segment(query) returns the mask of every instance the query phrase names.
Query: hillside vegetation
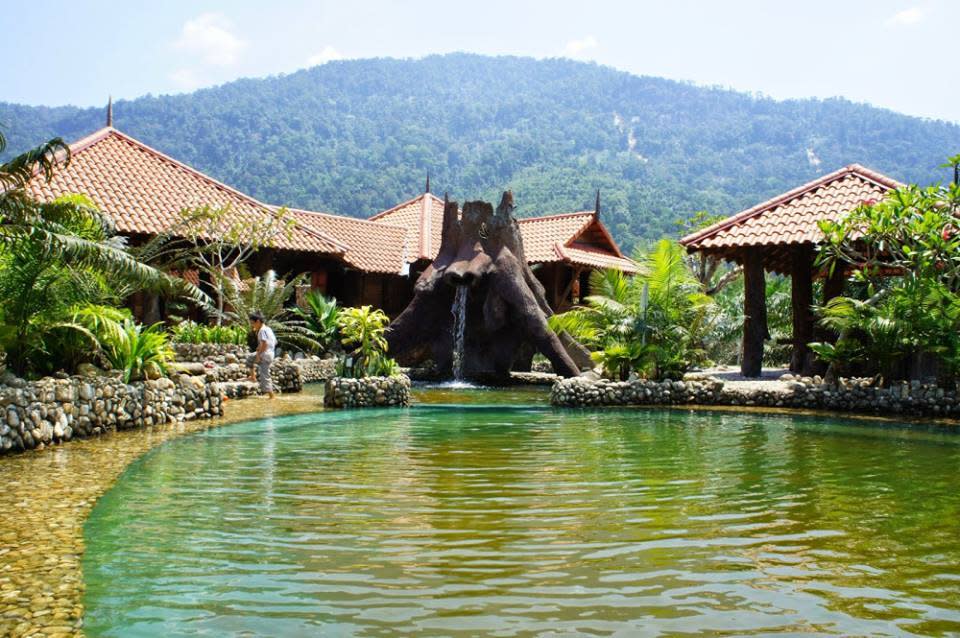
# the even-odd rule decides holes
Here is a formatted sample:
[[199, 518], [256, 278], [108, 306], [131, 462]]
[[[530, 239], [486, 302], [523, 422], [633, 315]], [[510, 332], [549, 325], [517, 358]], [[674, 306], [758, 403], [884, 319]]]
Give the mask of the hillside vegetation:
[[[905, 181], [928, 182], [947, 178], [938, 165], [960, 149], [960, 125], [916, 118], [840, 99], [781, 101], [650, 77], [639, 77], [597, 65], [570, 61], [454, 54], [415, 60], [380, 59], [336, 62], [283, 76], [242, 80], [184, 95], [139, 98], [114, 104], [117, 128], [266, 202], [365, 217], [419, 193], [429, 171], [434, 192], [448, 191], [455, 199], [494, 198], [502, 188], [513, 188], [521, 216], [592, 208], [596, 188], [602, 189], [603, 216], [624, 246], [677, 233], [675, 221], [698, 210], [729, 214], [848, 163], [858, 162]], [[0, 120], [11, 143], [6, 157], [57, 134], [71, 142], [103, 125], [104, 109], [50, 108], [0, 103]]]

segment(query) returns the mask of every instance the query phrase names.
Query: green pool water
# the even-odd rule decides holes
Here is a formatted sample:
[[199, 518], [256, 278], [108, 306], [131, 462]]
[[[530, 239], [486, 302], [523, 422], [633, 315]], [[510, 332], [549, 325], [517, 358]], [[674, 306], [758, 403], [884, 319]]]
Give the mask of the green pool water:
[[404, 410], [325, 412], [232, 425], [168, 442], [135, 462], [96, 506], [85, 527], [86, 631], [89, 636], [606, 636], [801, 634], [808, 635], [944, 635], [960, 633], [960, 437], [941, 431], [811, 417], [656, 410], [561, 411], [544, 406], [541, 392], [465, 393], [465, 405], [453, 406], [438, 392], [420, 392], [418, 406]]

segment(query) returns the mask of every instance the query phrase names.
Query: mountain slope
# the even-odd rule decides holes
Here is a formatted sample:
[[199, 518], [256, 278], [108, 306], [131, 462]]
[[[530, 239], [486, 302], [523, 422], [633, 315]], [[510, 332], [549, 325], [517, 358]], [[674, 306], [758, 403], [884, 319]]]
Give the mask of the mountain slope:
[[[415, 60], [382, 59], [335, 62], [284, 76], [243, 80], [186, 95], [146, 97], [114, 104], [116, 127], [264, 201], [364, 217], [419, 193], [429, 171], [434, 192], [448, 191], [455, 199], [494, 198], [502, 188], [513, 188], [521, 216], [592, 208], [595, 189], [601, 188], [604, 218], [624, 245], [676, 232], [674, 221], [700, 209], [729, 214], [848, 163], [858, 162], [902, 180], [928, 182], [947, 177], [938, 165], [960, 149], [960, 125], [915, 118], [839, 99], [780, 101], [649, 77], [639, 77], [597, 65], [569, 61], [455, 54]], [[103, 125], [104, 109], [48, 108], [0, 103], [0, 118], [11, 144], [6, 156], [59, 134], [71, 142]]]

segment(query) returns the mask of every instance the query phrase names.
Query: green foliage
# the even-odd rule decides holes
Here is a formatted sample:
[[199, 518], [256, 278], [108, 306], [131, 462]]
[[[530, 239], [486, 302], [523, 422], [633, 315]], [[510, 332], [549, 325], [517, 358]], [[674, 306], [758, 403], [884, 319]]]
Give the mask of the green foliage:
[[338, 362], [336, 368], [338, 376], [358, 378], [368, 376], [391, 376], [399, 373], [399, 367], [396, 361], [387, 356], [387, 342], [385, 334], [390, 318], [379, 309], [373, 309], [370, 305], [357, 308], [344, 308], [339, 311], [338, 324], [342, 344], [350, 349]]
[[[119, 323], [129, 315], [115, 308], [129, 290], [144, 289], [197, 296], [200, 291], [140, 262], [127, 252], [123, 241], [115, 235], [112, 221], [96, 209], [90, 200], [82, 196], [67, 196], [45, 204], [34, 200], [25, 187], [35, 172], [49, 180], [58, 166], [69, 161], [69, 153], [60, 140], [56, 139], [0, 165], [0, 344], [6, 352], [8, 365], [18, 374], [42, 374], [61, 369], [71, 370], [78, 363], [95, 359], [102, 352], [101, 341], [119, 335]], [[0, 134], [0, 148], [6, 143]]]
[[297, 308], [295, 311], [313, 335], [314, 340], [318, 343], [321, 352], [328, 352], [339, 339], [339, 310], [336, 299], [326, 297], [317, 291], [310, 291], [304, 296], [305, 308]]
[[193, 321], [182, 321], [171, 328], [172, 341], [176, 343], [197, 344], [225, 344], [246, 345], [249, 331], [247, 327], [242, 324], [220, 325], [211, 325], [199, 324]]
[[592, 272], [590, 282], [592, 294], [586, 299], [587, 305], [550, 317], [551, 328], [556, 332], [565, 331], [595, 352], [594, 358], [611, 378], [626, 378], [632, 370], [644, 377], [657, 379], [681, 377], [690, 367], [705, 362], [703, 339], [709, 332], [716, 309], [712, 299], [703, 293], [701, 286], [691, 272], [684, 257], [684, 250], [676, 243], [662, 239], [648, 254], [635, 256], [642, 270], [633, 278], [614, 270]]
[[297, 288], [305, 284], [306, 275], [301, 274], [285, 282], [278, 279], [275, 272], [271, 270], [261, 276], [246, 280], [240, 285], [229, 279], [225, 279], [225, 301], [232, 310], [226, 313], [229, 322], [246, 327], [250, 313], [257, 311], [262, 313], [267, 323], [274, 332], [279, 345], [292, 350], [315, 351], [321, 346], [305, 323], [287, 304], [294, 298]]
[[867, 371], [881, 375], [885, 381], [908, 376], [907, 367], [911, 359], [924, 355], [937, 355], [951, 377], [960, 373], [960, 236], [957, 230], [957, 214], [960, 209], [960, 186], [952, 184], [946, 187], [935, 186], [924, 188], [912, 185], [891, 192], [884, 200], [860, 206], [840, 222], [821, 224], [826, 239], [817, 260], [827, 269], [854, 267], [851, 283], [861, 298], [842, 297], [833, 300], [821, 313], [821, 324], [839, 333], [839, 339], [833, 348], [817, 343], [815, 351], [829, 361], [848, 365], [858, 363]]
[[293, 222], [284, 208], [270, 213], [242, 215], [229, 205], [218, 207], [204, 205], [179, 211], [179, 220], [169, 228], [137, 248], [135, 254], [142, 261], [165, 269], [181, 272], [195, 270], [212, 283], [216, 306], [212, 307], [205, 299], [199, 300], [204, 308], [210, 311], [219, 325], [223, 320], [227, 285], [234, 282], [245, 263], [256, 251], [273, 246], [277, 238], [290, 232]]
[[[602, 190], [603, 218], [628, 252], [643, 241], [674, 235], [677, 211], [709, 210], [726, 216], [846, 164], [860, 162], [901, 179], [927, 182], [946, 151], [960, 148], [960, 126], [919, 119], [839, 99], [781, 101], [650, 77], [638, 77], [606, 67], [573, 61], [454, 54], [414, 60], [342, 60], [278, 77], [242, 80], [184, 95], [149, 96], [113, 105], [120, 129], [266, 202], [292, 202], [301, 207], [367, 216], [418, 194], [428, 170], [435, 190], [494, 201], [504, 187], [513, 189], [521, 216], [592, 208], [595, 189]], [[13, 149], [22, 149], [55, 135], [75, 140], [102, 126], [103, 108], [0, 106], [0, 121], [8, 123]]]
[[158, 323], [148, 327], [139, 324], [130, 319], [126, 319], [116, 337], [106, 339], [103, 345], [105, 356], [113, 368], [122, 371], [124, 383], [127, 383], [144, 378], [148, 366], [156, 366], [161, 373], [166, 373], [166, 364], [173, 359], [174, 354], [169, 345], [168, 336], [162, 325]]

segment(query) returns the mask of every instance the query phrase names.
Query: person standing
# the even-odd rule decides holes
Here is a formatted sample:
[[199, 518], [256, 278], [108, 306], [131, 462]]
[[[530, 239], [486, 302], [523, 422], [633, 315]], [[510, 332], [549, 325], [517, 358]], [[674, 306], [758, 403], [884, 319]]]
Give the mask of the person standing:
[[[271, 368], [275, 355], [275, 350], [277, 341], [273, 330], [265, 323], [265, 319], [262, 313], [258, 311], [249, 314], [250, 326], [257, 336], [257, 350], [248, 356], [246, 362], [250, 372], [250, 380], [258, 380], [261, 393], [266, 395], [271, 399], [275, 398], [271, 376]], [[256, 370], [256, 377], [253, 375]]]

